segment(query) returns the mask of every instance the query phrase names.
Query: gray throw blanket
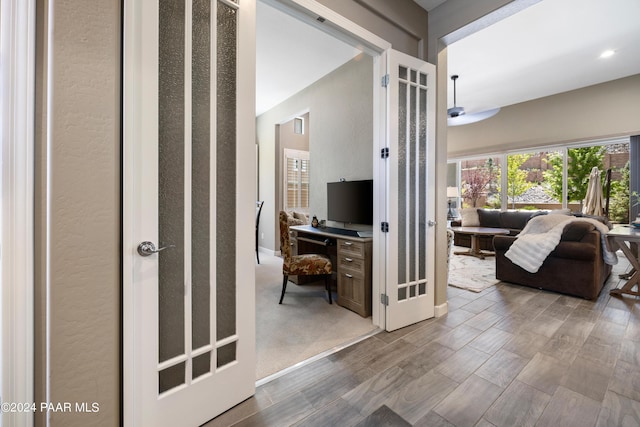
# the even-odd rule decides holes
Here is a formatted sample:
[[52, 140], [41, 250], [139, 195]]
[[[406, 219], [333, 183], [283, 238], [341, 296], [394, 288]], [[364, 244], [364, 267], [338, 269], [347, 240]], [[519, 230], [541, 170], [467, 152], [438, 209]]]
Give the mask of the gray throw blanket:
[[565, 226], [574, 221], [586, 221], [592, 223], [600, 232], [604, 262], [614, 266], [618, 261], [616, 254], [610, 250], [606, 236], [609, 230], [606, 225], [594, 219], [588, 218], [580, 218], [559, 214], [548, 214], [534, 217], [530, 220], [506, 253], [505, 256], [518, 266], [531, 273], [536, 273], [542, 265], [544, 261], [560, 242]]

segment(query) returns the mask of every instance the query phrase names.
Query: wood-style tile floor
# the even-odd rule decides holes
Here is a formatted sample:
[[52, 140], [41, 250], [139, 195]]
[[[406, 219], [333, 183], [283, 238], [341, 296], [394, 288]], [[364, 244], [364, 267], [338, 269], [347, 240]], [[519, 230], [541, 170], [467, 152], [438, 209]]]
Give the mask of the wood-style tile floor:
[[501, 283], [478, 294], [448, 287], [449, 313], [441, 318], [428, 320], [391, 333], [383, 332], [260, 386], [254, 396], [210, 422], [205, 426], [483, 426], [551, 426], [555, 427], [622, 426], [640, 426], [640, 300], [633, 297], [609, 297], [609, 289], [622, 286], [617, 276], [627, 266], [618, 265], [596, 302], [509, 284]]

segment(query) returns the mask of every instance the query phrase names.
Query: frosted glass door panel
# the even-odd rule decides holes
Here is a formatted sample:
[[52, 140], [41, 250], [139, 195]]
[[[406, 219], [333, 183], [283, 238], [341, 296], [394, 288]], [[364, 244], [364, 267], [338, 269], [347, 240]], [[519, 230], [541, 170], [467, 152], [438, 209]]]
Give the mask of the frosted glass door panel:
[[397, 190], [399, 210], [398, 217], [398, 289], [397, 294], [398, 302], [426, 294], [426, 231], [427, 155], [426, 121], [427, 90], [421, 82], [426, 83], [426, 75], [400, 65], [398, 72], [399, 77], [398, 86], [398, 184]]
[[185, 312], [184, 308], [185, 256], [184, 252], [185, 200], [185, 137], [184, 133], [185, 119], [185, 69], [184, 65], [185, 49], [185, 5], [181, 2], [165, 2], [160, 2], [159, 66], [158, 169], [158, 199], [159, 247], [174, 245], [176, 247], [159, 252], [159, 362], [163, 362], [185, 353]]
[[159, 1], [158, 146], [158, 218], [160, 247], [170, 247], [159, 252], [159, 284], [158, 311], [159, 343], [158, 368], [159, 392], [163, 393], [194, 380], [236, 360], [236, 90], [237, 10], [224, 1], [213, 2], [206, 0]]

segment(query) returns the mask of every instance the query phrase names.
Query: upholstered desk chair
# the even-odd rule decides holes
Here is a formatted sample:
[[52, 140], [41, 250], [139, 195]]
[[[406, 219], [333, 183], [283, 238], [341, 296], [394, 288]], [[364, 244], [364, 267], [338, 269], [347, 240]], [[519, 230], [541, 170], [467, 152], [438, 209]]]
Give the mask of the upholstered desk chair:
[[279, 303], [281, 305], [285, 294], [289, 275], [325, 275], [325, 287], [327, 291], [330, 305], [332, 303], [332, 298], [330, 282], [332, 271], [332, 265], [331, 261], [327, 256], [319, 254], [313, 254], [291, 255], [291, 249], [289, 229], [287, 220], [287, 216], [284, 211], [280, 211], [279, 218], [281, 250], [283, 258], [283, 279], [282, 292]]

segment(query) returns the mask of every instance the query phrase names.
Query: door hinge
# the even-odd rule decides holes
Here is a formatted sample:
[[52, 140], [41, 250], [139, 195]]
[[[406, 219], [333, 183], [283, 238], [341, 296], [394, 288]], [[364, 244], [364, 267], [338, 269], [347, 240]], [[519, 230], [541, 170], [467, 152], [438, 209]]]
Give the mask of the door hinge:
[[389, 74], [385, 74], [381, 79], [381, 86], [384, 87], [388, 87], [390, 79], [390, 78]]
[[386, 306], [390, 305], [389, 304], [389, 298], [387, 294], [381, 293], [381, 303]]
[[381, 222], [381, 231], [387, 233], [385, 232], [389, 232], [389, 223], [387, 222]]
[[387, 147], [381, 149], [381, 158], [383, 159], [387, 159], [389, 156], [389, 148]]

